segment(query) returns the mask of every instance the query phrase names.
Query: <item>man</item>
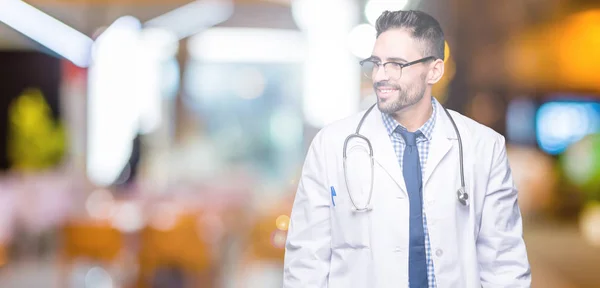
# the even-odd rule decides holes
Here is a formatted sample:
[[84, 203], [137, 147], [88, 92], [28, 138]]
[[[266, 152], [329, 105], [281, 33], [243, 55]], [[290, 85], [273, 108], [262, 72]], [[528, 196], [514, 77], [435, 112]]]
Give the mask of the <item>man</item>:
[[[286, 246], [283, 287], [290, 287], [511, 287], [530, 287], [530, 269], [522, 233], [522, 222], [517, 200], [517, 193], [507, 158], [504, 138], [494, 131], [454, 111], [448, 112], [431, 95], [432, 85], [439, 81], [444, 72], [444, 36], [438, 22], [428, 14], [417, 11], [385, 11], [376, 22], [377, 40], [371, 57], [361, 62], [363, 69], [372, 80], [377, 98], [376, 108], [339, 121], [319, 131], [310, 146], [294, 201]], [[344, 165], [345, 154], [360, 146], [356, 139], [346, 142], [346, 136], [355, 133], [360, 123], [360, 134], [371, 142], [360, 147], [371, 147], [374, 156], [372, 196], [369, 202], [368, 185], [354, 185], [358, 175], [370, 175], [369, 165]], [[463, 186], [466, 193], [456, 191]]]

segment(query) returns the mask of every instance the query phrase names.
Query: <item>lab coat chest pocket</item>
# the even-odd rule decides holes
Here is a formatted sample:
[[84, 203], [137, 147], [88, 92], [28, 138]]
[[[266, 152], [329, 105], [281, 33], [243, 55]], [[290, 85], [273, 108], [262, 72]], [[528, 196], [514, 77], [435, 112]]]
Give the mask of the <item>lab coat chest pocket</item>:
[[354, 207], [347, 194], [347, 190], [343, 189], [342, 191], [338, 191], [335, 201], [335, 205], [331, 205], [332, 211], [331, 224], [332, 230], [331, 234], [332, 238], [332, 249], [364, 249], [370, 247], [370, 216], [371, 212], [367, 211], [362, 212], [354, 211]]

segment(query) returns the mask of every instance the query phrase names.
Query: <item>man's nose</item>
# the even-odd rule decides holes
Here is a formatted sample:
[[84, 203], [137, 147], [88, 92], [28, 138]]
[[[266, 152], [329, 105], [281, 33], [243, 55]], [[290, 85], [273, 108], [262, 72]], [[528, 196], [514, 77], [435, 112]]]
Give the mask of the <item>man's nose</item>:
[[389, 78], [383, 67], [379, 67], [373, 75], [373, 80], [375, 83], [381, 81], [388, 81], [389, 79]]

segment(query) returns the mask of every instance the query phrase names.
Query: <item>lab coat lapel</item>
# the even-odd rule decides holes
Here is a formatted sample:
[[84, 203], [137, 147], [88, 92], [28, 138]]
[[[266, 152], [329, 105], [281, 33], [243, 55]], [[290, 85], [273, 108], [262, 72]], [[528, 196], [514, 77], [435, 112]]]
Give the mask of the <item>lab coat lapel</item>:
[[443, 108], [442, 105], [436, 102], [437, 107], [436, 110], [436, 121], [432, 136], [428, 158], [425, 165], [425, 169], [423, 177], [423, 184], [425, 185], [439, 164], [449, 151], [452, 145], [451, 139], [457, 139], [455, 133], [453, 126]]
[[405, 193], [406, 189], [402, 172], [393, 146], [383, 122], [381, 112], [375, 107], [367, 117], [364, 123], [364, 132], [361, 131], [372, 143], [375, 162], [391, 177], [401, 190]]

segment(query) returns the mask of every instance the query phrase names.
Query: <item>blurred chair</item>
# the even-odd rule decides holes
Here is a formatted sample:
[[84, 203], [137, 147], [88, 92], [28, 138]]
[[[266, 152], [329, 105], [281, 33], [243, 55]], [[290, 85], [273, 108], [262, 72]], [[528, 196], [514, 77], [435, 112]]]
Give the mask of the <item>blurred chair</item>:
[[8, 243], [0, 242], [0, 268], [4, 267], [8, 262], [9, 259], [8, 254], [9, 253], [7, 245], [8, 245]]
[[103, 262], [109, 262], [115, 260], [121, 251], [124, 243], [124, 238], [121, 232], [117, 229], [111, 226], [110, 222], [93, 222], [75, 223], [71, 222], [66, 224], [63, 230], [63, 241], [64, 245], [63, 255], [64, 259], [68, 261], [77, 258], [89, 258]]
[[284, 249], [285, 239], [287, 235], [287, 231], [283, 231], [276, 228], [276, 220], [280, 214], [278, 213], [272, 214], [274, 215], [269, 214], [258, 219], [253, 225], [250, 232], [250, 245], [249, 253], [250, 261], [266, 261], [283, 262], [284, 254]]
[[68, 276], [71, 272], [72, 264], [79, 260], [87, 260], [93, 262], [100, 263], [108, 267], [118, 261], [124, 246], [124, 235], [107, 221], [80, 221], [76, 222], [68, 222], [62, 229], [62, 250], [60, 256], [60, 266], [61, 287], [68, 287]]
[[290, 219], [289, 216], [291, 212], [294, 199], [293, 194], [290, 195], [276, 201], [268, 209], [261, 211], [251, 224], [248, 255], [250, 261], [256, 260], [259, 261], [271, 261], [283, 264], [285, 243]]
[[[170, 287], [177, 288], [179, 284], [185, 287], [215, 287], [215, 261], [210, 243], [201, 237], [202, 233], [209, 233], [196, 213], [180, 213], [172, 226], [165, 229], [159, 229], [150, 225], [146, 226], [141, 233], [139, 259], [139, 274], [137, 287], [141, 288]], [[181, 282], [181, 277], [185, 278], [187, 286]]]

